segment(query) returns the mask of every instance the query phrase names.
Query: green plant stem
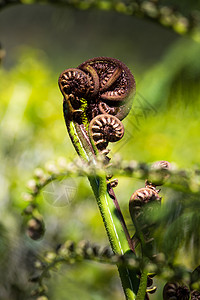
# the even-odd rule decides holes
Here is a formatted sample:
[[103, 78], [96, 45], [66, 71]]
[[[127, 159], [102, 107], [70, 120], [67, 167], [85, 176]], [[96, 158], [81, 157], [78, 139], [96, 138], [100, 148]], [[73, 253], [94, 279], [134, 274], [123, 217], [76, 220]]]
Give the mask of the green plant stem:
[[143, 270], [141, 275], [139, 288], [138, 291], [137, 295], [136, 300], [144, 300], [145, 298], [147, 283], [147, 279], [148, 275], [147, 271]]
[[[113, 201], [107, 191], [107, 187], [105, 175], [100, 175], [97, 177], [89, 177], [89, 180], [97, 201], [103, 220], [110, 243], [114, 253], [117, 254], [123, 255], [130, 251], [130, 247], [125, 233], [122, 228], [120, 219], [117, 211]], [[136, 296], [139, 284], [139, 280], [135, 270], [132, 270], [125, 266], [118, 265], [118, 269], [124, 291], [127, 300], [134, 300]]]

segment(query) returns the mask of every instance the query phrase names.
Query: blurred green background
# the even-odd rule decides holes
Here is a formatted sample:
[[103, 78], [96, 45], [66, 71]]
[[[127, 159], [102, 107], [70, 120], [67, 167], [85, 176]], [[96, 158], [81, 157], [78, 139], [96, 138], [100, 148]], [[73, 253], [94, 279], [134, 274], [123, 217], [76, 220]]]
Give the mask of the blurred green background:
[[[30, 291], [34, 285], [27, 280], [32, 274], [35, 257], [41, 253], [56, 246], [68, 239], [77, 240], [86, 239], [104, 245], [108, 243], [102, 221], [89, 185], [86, 179], [74, 178], [71, 184], [76, 192], [67, 205], [61, 207], [50, 204], [44, 197], [39, 199], [46, 226], [46, 234], [41, 241], [32, 241], [26, 236], [21, 213], [26, 204], [21, 195], [26, 189], [26, 183], [33, 175], [34, 169], [60, 157], [65, 157], [69, 162], [76, 157], [65, 127], [62, 111], [62, 97], [57, 84], [58, 76], [64, 69], [77, 66], [82, 62], [92, 57], [107, 56], [118, 58], [130, 68], [136, 78], [137, 90], [132, 110], [124, 123], [126, 129], [124, 139], [111, 147], [112, 154], [120, 154], [123, 159], [149, 162], [165, 159], [181, 167], [188, 168], [200, 165], [200, 141], [199, 137], [200, 123], [199, 117], [200, 101], [200, 44], [194, 42], [189, 38], [179, 36], [170, 30], [150, 21], [120, 14], [116, 12], [95, 10], [83, 11], [59, 5], [32, 5], [28, 6], [13, 6], [0, 11], [0, 42], [7, 53], [0, 66], [0, 213], [0, 300], [30, 299]], [[47, 281], [50, 299], [81, 299], [85, 300], [124, 299], [116, 267], [86, 262], [69, 266], [64, 266]], [[119, 183], [116, 192], [126, 218], [128, 226], [132, 231], [131, 221], [128, 213], [128, 201], [135, 189], [144, 186], [144, 182], [132, 179], [119, 178]], [[160, 286], [157, 293], [150, 299], [161, 299], [162, 290]], [[163, 187], [162, 196], [168, 193]]]

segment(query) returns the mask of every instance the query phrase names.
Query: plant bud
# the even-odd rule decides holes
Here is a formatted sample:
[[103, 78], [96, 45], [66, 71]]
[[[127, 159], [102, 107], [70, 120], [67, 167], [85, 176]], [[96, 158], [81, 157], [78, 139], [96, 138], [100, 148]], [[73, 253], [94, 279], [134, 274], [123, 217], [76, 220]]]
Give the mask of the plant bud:
[[185, 300], [189, 300], [190, 298], [190, 292], [187, 286], [181, 285], [177, 282], [170, 282], [172, 283], [168, 283], [164, 286], [163, 293], [163, 300], [180, 300], [178, 299]]
[[145, 187], [147, 188], [141, 188], [134, 192], [130, 198], [129, 207], [130, 214], [133, 220], [134, 217], [144, 204], [154, 201], [158, 201], [159, 202], [161, 201], [161, 197], [159, 195], [154, 189], [149, 188]]
[[191, 300], [200, 300], [200, 291], [195, 290], [191, 292]]
[[43, 221], [38, 219], [39, 218], [33, 218], [29, 220], [27, 226], [27, 232], [28, 236], [34, 240], [36, 240], [40, 239], [43, 235], [45, 230]]
[[168, 171], [170, 171], [172, 168], [171, 164], [167, 161], [161, 160], [162, 161], [158, 161], [153, 164], [152, 163], [151, 170], [154, 171], [153, 173], [148, 180], [152, 185], [157, 186], [163, 185], [169, 177], [170, 175]]

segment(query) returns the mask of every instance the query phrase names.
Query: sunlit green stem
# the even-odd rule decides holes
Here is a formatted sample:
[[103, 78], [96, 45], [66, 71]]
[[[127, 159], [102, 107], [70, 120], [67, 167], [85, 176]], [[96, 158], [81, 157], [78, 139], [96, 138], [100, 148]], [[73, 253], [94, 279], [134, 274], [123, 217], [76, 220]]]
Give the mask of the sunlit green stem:
[[[96, 198], [103, 220], [107, 233], [110, 243], [114, 253], [122, 255], [131, 250], [130, 249], [126, 236], [124, 232], [115, 206], [107, 191], [107, 186], [106, 182], [105, 175], [101, 174], [103, 175], [96, 177], [89, 177], [89, 180]], [[136, 272], [126, 267], [118, 264], [118, 268], [123, 287], [127, 300], [134, 300], [138, 289], [139, 281]]]
[[147, 283], [148, 274], [147, 271], [143, 270], [142, 275], [141, 273], [140, 283], [137, 295], [136, 300], [144, 300], [145, 298]]

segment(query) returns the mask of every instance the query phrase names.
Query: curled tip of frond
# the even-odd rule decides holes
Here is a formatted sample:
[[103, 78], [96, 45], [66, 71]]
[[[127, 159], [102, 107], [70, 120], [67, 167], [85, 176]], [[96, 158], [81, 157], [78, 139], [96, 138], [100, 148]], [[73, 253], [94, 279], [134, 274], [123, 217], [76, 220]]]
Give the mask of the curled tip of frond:
[[200, 291], [194, 290], [191, 292], [191, 300], [200, 300]]
[[154, 201], [160, 201], [161, 199], [161, 198], [158, 193], [158, 192], [151, 188], [145, 187], [146, 188], [141, 188], [135, 191], [132, 195], [130, 199], [130, 203], [134, 206], [142, 206], [146, 203], [148, 203]]
[[189, 300], [190, 298], [190, 291], [188, 287], [184, 285], [182, 285], [177, 282], [166, 283], [163, 290], [163, 300]]
[[141, 188], [135, 191], [132, 195], [129, 202], [129, 211], [134, 224], [137, 226], [136, 222], [140, 228], [140, 230], [145, 231], [149, 229], [147, 227], [151, 224], [147, 224], [145, 219], [143, 216], [143, 212], [144, 214], [143, 208], [144, 208], [148, 209], [151, 214], [154, 209], [155, 211], [155, 205], [150, 207], [150, 204], [160, 203], [161, 202], [161, 198], [159, 195], [157, 190], [156, 190], [152, 187], [144, 187], [146, 188]]

